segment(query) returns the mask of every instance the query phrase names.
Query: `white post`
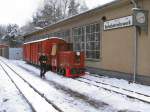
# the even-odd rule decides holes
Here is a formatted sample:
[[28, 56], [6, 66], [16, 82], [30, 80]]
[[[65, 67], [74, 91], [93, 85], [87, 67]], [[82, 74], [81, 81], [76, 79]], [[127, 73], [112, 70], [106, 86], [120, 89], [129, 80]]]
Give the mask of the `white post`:
[[[138, 37], [139, 31], [137, 26], [134, 26], [134, 34], [135, 32], [134, 37], [134, 41], [133, 39], [134, 43], [133, 42], [134, 46], [134, 50], [133, 48], [134, 51], [133, 56], [133, 83], [137, 82], [136, 81], [137, 70], [138, 62]], [[138, 8], [137, 1], [138, 0], [131, 0], [132, 4], [133, 2], [134, 8]]]
[[137, 82], [136, 81], [137, 70], [138, 62], [138, 30], [137, 26], [134, 26], [135, 31], [133, 32], [135, 32], [134, 37], [134, 57], [133, 62], [134, 60], [133, 65], [133, 83]]

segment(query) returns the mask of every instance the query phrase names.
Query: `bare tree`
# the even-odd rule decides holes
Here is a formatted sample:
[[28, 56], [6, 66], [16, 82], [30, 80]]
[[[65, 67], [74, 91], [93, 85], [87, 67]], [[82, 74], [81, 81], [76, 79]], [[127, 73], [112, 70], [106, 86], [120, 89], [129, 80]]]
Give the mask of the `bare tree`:
[[19, 26], [16, 24], [9, 24], [7, 27], [7, 35], [11, 36], [9, 37], [13, 36], [17, 36], [19, 33]]
[[0, 25], [0, 38], [2, 38], [5, 34], [6, 36], [6, 26], [2, 25]]
[[88, 8], [86, 4], [84, 0], [82, 3], [82, 6], [81, 4], [79, 10], [80, 14], [82, 12], [84, 12], [88, 10]]
[[80, 10], [86, 10], [86, 5], [85, 5], [81, 7], [80, 8], [80, 3], [75, 0], [45, 0], [44, 3], [44, 5], [42, 9], [39, 9], [33, 17], [33, 24], [36, 26], [44, 27], [50, 24], [56, 23], [56, 22], [60, 20], [74, 15], [79, 13]]
[[[70, 0], [62, 0], [63, 1], [63, 5], [60, 6], [62, 6], [63, 18], [66, 18], [67, 16], [67, 12], [68, 6], [70, 2]], [[60, 0], [60, 1], [61, 1], [61, 0]]]
[[70, 0], [70, 3], [68, 8], [69, 8], [68, 12], [68, 16], [72, 16], [78, 14], [79, 13], [79, 9], [78, 9], [80, 5], [79, 3], [78, 3], [74, 0]]
[[0, 26], [0, 42], [9, 44], [12, 48], [13, 47], [17, 45], [17, 44], [21, 42], [18, 38], [14, 38], [20, 35], [21, 34], [19, 26], [16, 24], [9, 24], [6, 26], [7, 25], [3, 26]]
[[22, 26], [20, 29], [22, 35], [24, 35], [24, 34], [32, 32], [36, 30], [36, 28], [33, 23], [34, 22], [29, 22], [27, 23], [25, 24], [27, 25]]

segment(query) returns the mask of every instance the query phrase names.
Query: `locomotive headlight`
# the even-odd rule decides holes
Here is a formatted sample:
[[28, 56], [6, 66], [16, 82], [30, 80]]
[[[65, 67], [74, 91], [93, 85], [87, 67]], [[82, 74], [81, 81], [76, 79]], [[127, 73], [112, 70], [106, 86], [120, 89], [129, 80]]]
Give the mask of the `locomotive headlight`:
[[80, 56], [80, 52], [76, 52], [76, 55], [79, 56]]

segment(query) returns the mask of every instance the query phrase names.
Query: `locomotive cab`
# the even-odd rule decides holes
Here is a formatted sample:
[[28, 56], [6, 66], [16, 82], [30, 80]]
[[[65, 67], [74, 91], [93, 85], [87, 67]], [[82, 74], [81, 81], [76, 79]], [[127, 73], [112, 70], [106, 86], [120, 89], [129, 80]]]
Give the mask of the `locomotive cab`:
[[58, 58], [59, 62], [59, 66], [60, 70], [59, 69], [59, 74], [65, 75], [67, 77], [77, 77], [83, 75], [84, 75], [84, 53], [82, 52], [64, 51], [60, 52], [59, 53]]
[[71, 50], [72, 48], [72, 44], [68, 43], [64, 44], [53, 44], [52, 48], [51, 57], [52, 61], [51, 59], [52, 70], [53, 72], [57, 72], [59, 74], [63, 75], [67, 77], [77, 77], [83, 75], [84, 75], [84, 53], [82, 52], [75, 52]]
[[63, 43], [59, 44], [54, 43], [52, 46], [51, 55], [51, 62], [52, 70], [53, 72], [57, 72], [58, 70], [59, 62], [58, 55], [59, 57], [59, 52], [63, 51], [67, 51], [68, 49], [68, 45]]

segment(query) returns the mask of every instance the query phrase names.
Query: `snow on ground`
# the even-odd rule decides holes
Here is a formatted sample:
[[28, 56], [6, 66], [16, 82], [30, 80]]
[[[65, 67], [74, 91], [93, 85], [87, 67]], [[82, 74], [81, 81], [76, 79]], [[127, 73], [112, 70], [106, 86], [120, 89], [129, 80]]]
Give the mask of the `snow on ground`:
[[[42, 93], [50, 100], [55, 104], [62, 110], [65, 112], [97, 112], [101, 111], [106, 112], [115, 112], [114, 110], [110, 108], [111, 107], [101, 109], [97, 109], [91, 106], [87, 103], [83, 101], [81, 100], [83, 99], [76, 99], [73, 97], [69, 96], [69, 94], [64, 93], [58, 90], [52, 86], [50, 86], [50, 84], [44, 80], [38, 77], [33, 76], [28, 73], [25, 71], [18, 68], [14, 66], [14, 67], [12, 68], [17, 69], [18, 73], [23, 74], [20, 76], [22, 76], [31, 83], [33, 84], [31, 85], [37, 88], [35, 89], [37, 89]], [[34, 96], [33, 98], [35, 98]], [[40, 103], [39, 105], [41, 105]]]
[[0, 112], [32, 112], [30, 107], [24, 99], [24, 98], [20, 93], [15, 86], [8, 77], [2, 69], [0, 66]]
[[116, 87], [122, 88], [136, 92], [138, 92], [146, 95], [150, 95], [150, 86], [143, 85], [134, 83], [130, 83], [129, 85], [128, 81], [121, 79], [112, 78], [106, 77], [101, 77], [99, 78], [93, 77], [94, 75], [93, 76], [87, 75], [83, 77], [96, 81], [104, 82], [104, 83], [113, 85], [114, 86], [118, 86]]
[[103, 82], [101, 83], [105, 83], [104, 84], [98, 83], [96, 82], [101, 82], [100, 80], [95, 82], [96, 81], [92, 79], [91, 81], [91, 77], [94, 77], [92, 76], [86, 75], [90, 77], [85, 78], [85, 75], [83, 79], [83, 77], [81, 78], [77, 78], [81, 81], [82, 81], [92, 84], [101, 88], [104, 88], [109, 90], [114, 91], [118, 93], [119, 93], [130, 96], [131, 97], [135, 97], [133, 98], [139, 99], [146, 102], [150, 102], [150, 97], [142, 95], [138, 93], [137, 93], [134, 91], [130, 92], [132, 91], [126, 91], [129, 89], [124, 90], [124, 89], [119, 87], [119, 89], [116, 85], [115, 88], [113, 85], [112, 87], [110, 83], [110, 85], [106, 85], [108, 84]]
[[[83, 83], [70, 78], [66, 78], [55, 74], [56, 73], [48, 72], [46, 74], [46, 79], [49, 79], [47, 80], [52, 81], [64, 86], [67, 88], [68, 88], [81, 94], [83, 94], [87, 96], [91, 99], [93, 99], [105, 102], [106, 103], [113, 107], [114, 109], [123, 110], [137, 111], [142, 112], [149, 112], [150, 108], [150, 105], [146, 103], [141, 102], [141, 101], [130, 99], [125, 96], [111, 92], [107, 91], [103, 89], [98, 88], [94, 86]], [[137, 90], [144, 93], [148, 92], [150, 87], [137, 84], [135, 84], [131, 86], [129, 86], [128, 82], [127, 84], [125, 80], [119, 80], [114, 78], [108, 79], [110, 78], [105, 78], [105, 81], [103, 78], [103, 81], [109, 82], [109, 80], [113, 80], [112, 81], [114, 85], [114, 81], [118, 82], [118, 86], [115, 82], [116, 86], [126, 87], [128, 89], [132, 89], [133, 88], [132, 86], [134, 86], [134, 89], [135, 91], [137, 87], [138, 89]], [[13, 61], [14, 63], [22, 66], [34, 72], [30, 73], [33, 75], [39, 75], [39, 69], [36, 68], [30, 65], [26, 64], [22, 61]], [[141, 90], [140, 88], [141, 86], [142, 88]], [[20, 68], [19, 72], [21, 70]]]
[[[110, 84], [114, 86], [116, 86], [120, 88], [124, 88], [124, 89], [130, 90], [135, 92], [138, 92], [146, 95], [150, 95], [150, 86], [142, 85], [141, 84], [131, 83], [129, 84], [127, 80], [124, 80], [125, 79], [109, 78], [109, 77], [106, 77], [107, 76], [99, 77], [98, 79], [97, 77], [93, 77], [95, 75], [97, 74], [85, 75], [84, 77], [95, 81], [100, 81], [100, 82], [103, 82], [107, 84]], [[36, 68], [31, 66], [31, 65], [25, 64], [25, 62], [24, 61], [16, 61], [16, 60], [13, 61], [13, 60], [12, 61], [14, 63], [19, 65], [25, 65], [25, 67], [32, 69], [32, 71], [37, 72], [37, 69], [35, 69]], [[92, 77], [91, 75], [93, 75]]]
[[58, 112], [52, 105], [48, 105], [50, 104], [44, 100], [46, 99], [41, 98], [41, 96], [37, 93], [27, 84], [21, 79], [20, 78], [19, 76], [16, 76], [16, 74], [10, 70], [7, 66], [2, 63], [1, 62], [0, 60], [1, 65], [5, 68], [4, 69], [8, 72], [9, 75], [15, 83], [20, 90], [32, 105], [34, 108], [36, 112], [50, 112], [48, 111], [53, 112]]

